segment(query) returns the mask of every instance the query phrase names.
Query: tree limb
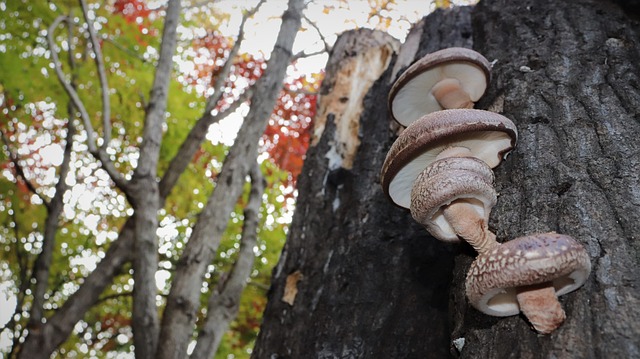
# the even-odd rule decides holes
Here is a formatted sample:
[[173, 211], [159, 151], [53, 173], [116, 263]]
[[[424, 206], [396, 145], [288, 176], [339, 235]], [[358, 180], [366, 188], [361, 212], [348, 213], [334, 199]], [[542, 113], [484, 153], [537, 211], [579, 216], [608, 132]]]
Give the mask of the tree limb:
[[103, 135], [103, 143], [100, 150], [103, 150], [107, 148], [109, 144], [111, 136], [111, 110], [109, 94], [109, 90], [103, 57], [100, 45], [98, 42], [93, 23], [89, 18], [87, 7], [85, 0], [79, 0], [84, 18], [86, 22], [89, 35], [89, 39], [94, 53], [94, 59], [97, 68], [102, 98]]
[[244, 14], [239, 29], [239, 33], [226, 61], [214, 82], [213, 86], [214, 92], [207, 100], [205, 108], [205, 113], [208, 113], [212, 111], [220, 100], [222, 96], [224, 85], [227, 79], [234, 61], [239, 51], [240, 46], [244, 39], [244, 28], [247, 20], [256, 13], [261, 6], [266, 0], [260, 0], [258, 4], [251, 10]]
[[164, 313], [159, 344], [158, 359], [183, 358], [186, 352], [192, 327], [195, 323], [196, 312], [199, 307], [200, 289], [206, 269], [216, 252], [222, 235], [226, 229], [229, 215], [242, 192], [244, 178], [257, 158], [258, 141], [265, 129], [276, 102], [278, 94], [282, 88], [287, 66], [290, 62], [293, 43], [300, 26], [303, 0], [290, 0], [288, 9], [283, 15], [283, 19], [278, 36], [264, 74], [255, 83], [255, 92], [260, 95], [253, 98], [250, 110], [242, 125], [234, 144], [225, 158], [216, 186], [204, 209], [200, 214], [176, 270]]
[[244, 219], [241, 243], [238, 256], [228, 277], [218, 285], [209, 298], [206, 318], [201, 328], [196, 345], [190, 359], [207, 359], [217, 352], [222, 337], [227, 330], [230, 322], [236, 317], [239, 306], [240, 298], [252, 270], [255, 256], [253, 250], [257, 242], [257, 233], [259, 222], [259, 210], [262, 203], [262, 196], [265, 185], [258, 163], [254, 163], [250, 173], [252, 185], [247, 205], [244, 211]]
[[214, 115], [209, 112], [205, 112], [192, 128], [177, 153], [172, 159], [160, 182], [160, 196], [165, 199], [174, 187], [177, 181], [190, 162], [206, 136], [209, 126], [220, 121], [235, 111], [253, 95], [253, 89], [249, 88], [244, 92], [226, 109]]
[[207, 99], [204, 112], [200, 118], [192, 128], [177, 153], [172, 159], [160, 183], [160, 194], [162, 198], [167, 197], [177, 181], [188, 165], [204, 139], [205, 139], [209, 126], [219, 121], [235, 111], [239, 106], [251, 97], [253, 92], [251, 88], [246, 90], [226, 109], [222, 112], [212, 115], [212, 111], [220, 100], [222, 96], [223, 88], [241, 44], [244, 38], [244, 27], [248, 18], [252, 16], [266, 0], [262, 0], [251, 10], [244, 15], [239, 28], [239, 32], [236, 40], [223, 67], [216, 78], [213, 85], [214, 93]]
[[59, 81], [60, 82], [76, 108], [80, 113], [87, 135], [88, 148], [91, 153], [95, 153], [97, 150], [94, 137], [96, 136], [90, 120], [90, 117], [83, 103], [75, 89], [72, 86], [65, 78], [57, 52], [55, 49], [55, 42], [53, 36], [55, 29], [63, 22], [69, 21], [68, 17], [64, 15], [59, 15], [52, 23], [49, 27], [47, 33], [47, 40], [50, 51], [51, 57], [55, 72]]
[[156, 302], [157, 291], [155, 277], [158, 267], [158, 240], [156, 232], [158, 228], [158, 214], [162, 201], [159, 195], [157, 171], [166, 113], [168, 95], [173, 65], [173, 58], [177, 45], [177, 28], [180, 21], [181, 0], [169, 0], [166, 11], [158, 61], [147, 108], [146, 109], [142, 140], [139, 151], [139, 159], [132, 178], [132, 191], [127, 196], [134, 209], [134, 244], [133, 273], [134, 281], [132, 323], [136, 359], [154, 359], [156, 354], [159, 330], [159, 317]]
[[321, 50], [314, 52], [308, 53], [303, 50], [297, 53], [292, 57], [292, 61], [298, 60], [298, 59], [310, 57], [322, 54], [326, 52], [325, 50]]
[[130, 192], [127, 181], [124, 177], [115, 167], [111, 162], [107, 153], [98, 149], [95, 142], [96, 134], [91, 123], [90, 117], [84, 105], [77, 92], [66, 78], [62, 70], [61, 63], [56, 50], [55, 51], [54, 31], [61, 23], [70, 21], [67, 16], [62, 15], [57, 17], [49, 27], [47, 33], [47, 40], [55, 73], [59, 81], [70, 98], [75, 108], [80, 112], [80, 116], [87, 133], [87, 144], [90, 153], [101, 161], [103, 169], [108, 173], [111, 179], [116, 185], [120, 189], [126, 194]]
[[331, 51], [331, 47], [324, 36], [315, 22], [311, 21], [307, 16], [303, 15], [303, 19], [312, 27], [315, 29], [318, 34], [324, 45], [324, 52], [328, 53]]
[[0, 135], [5, 145], [7, 153], [10, 159], [13, 164], [18, 178], [22, 179], [26, 186], [28, 190], [41, 199], [48, 209], [50, 200], [36, 190], [35, 185], [27, 178], [16, 154], [11, 151], [8, 140], [5, 135], [4, 131], [0, 131]]

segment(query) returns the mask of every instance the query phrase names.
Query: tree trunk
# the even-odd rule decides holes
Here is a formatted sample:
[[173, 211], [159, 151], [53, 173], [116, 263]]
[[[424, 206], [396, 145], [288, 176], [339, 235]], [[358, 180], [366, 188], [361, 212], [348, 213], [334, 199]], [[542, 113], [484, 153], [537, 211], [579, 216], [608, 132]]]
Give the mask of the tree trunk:
[[256, 82], [255, 91], [261, 95], [252, 99], [252, 104], [234, 143], [225, 159], [214, 189], [194, 226], [193, 231], [177, 265], [163, 318], [157, 355], [158, 359], [184, 358], [197, 316], [197, 311], [200, 305], [200, 290], [207, 267], [213, 259], [228, 222], [229, 215], [242, 191], [246, 176], [251, 168], [256, 163], [259, 138], [265, 130], [279, 93], [282, 88], [287, 66], [290, 64], [294, 40], [300, 27], [304, 2], [300, 0], [289, 0], [288, 8], [283, 15], [279, 33], [264, 74]]
[[259, 213], [262, 202], [262, 196], [264, 192], [265, 182], [258, 164], [256, 162], [250, 171], [251, 183], [251, 188], [246, 206], [243, 213], [244, 220], [240, 245], [236, 260], [230, 272], [226, 274], [224, 280], [220, 280], [208, 300], [206, 317], [200, 325], [197, 341], [190, 359], [209, 359], [218, 349], [223, 336], [227, 331], [232, 320], [236, 318], [240, 304], [240, 297], [250, 277], [254, 262], [254, 248], [257, 244], [257, 232], [259, 224]]
[[[340, 357], [431, 358], [640, 358], [640, 278], [638, 274], [640, 247], [636, 240], [640, 224], [640, 123], [638, 21], [613, 2], [587, 0], [570, 2], [494, 0], [482, 2], [474, 8], [456, 8], [431, 14], [413, 28], [393, 63], [368, 92], [362, 115], [355, 118], [359, 141], [352, 167], [334, 164], [335, 147], [340, 144], [337, 134], [344, 117], [322, 109], [331, 106], [334, 78], [346, 76], [328, 65], [317, 121], [327, 123], [308, 155], [300, 181], [297, 209], [283, 253], [274, 273], [264, 321], [254, 352], [256, 358]], [[550, 335], [537, 335], [523, 316], [497, 318], [480, 313], [469, 305], [463, 290], [466, 273], [476, 253], [466, 244], [452, 245], [439, 242], [413, 221], [408, 211], [394, 207], [382, 193], [378, 175], [387, 152], [396, 135], [397, 126], [392, 124], [385, 104], [390, 85], [402, 69], [428, 52], [451, 46], [472, 47], [494, 62], [491, 85], [476, 107], [501, 113], [516, 123], [520, 134], [516, 151], [495, 170], [499, 200], [491, 215], [490, 226], [501, 242], [536, 232], [555, 231], [573, 236], [586, 247], [592, 262], [592, 274], [582, 288], [559, 299], [568, 316], [564, 324]], [[329, 63], [355, 57], [362, 49], [351, 44], [347, 54], [341, 53], [339, 45], [347, 41], [354, 43], [372, 35], [353, 32], [340, 36]]]
[[586, 0], [573, 2], [540, 1], [512, 2], [504, 0], [480, 3], [473, 11], [472, 18], [476, 50], [484, 54], [490, 61], [497, 60], [493, 68], [493, 79], [488, 93], [478, 106], [500, 112], [517, 124], [520, 136], [516, 151], [495, 171], [499, 201], [492, 214], [490, 225], [502, 242], [536, 232], [554, 231], [574, 236], [586, 247], [592, 262], [592, 275], [582, 288], [559, 299], [567, 315], [565, 323], [549, 336], [536, 335], [522, 316], [495, 318], [481, 314], [467, 305], [462, 286], [471, 257], [459, 256], [456, 260], [451, 304], [454, 326], [451, 339], [466, 338], [461, 355], [465, 358], [550, 358], [640, 358], [640, 280], [638, 269], [640, 259], [640, 247], [637, 234], [640, 229], [640, 145], [637, 140], [640, 135], [639, 53], [640, 23], [612, 2]]

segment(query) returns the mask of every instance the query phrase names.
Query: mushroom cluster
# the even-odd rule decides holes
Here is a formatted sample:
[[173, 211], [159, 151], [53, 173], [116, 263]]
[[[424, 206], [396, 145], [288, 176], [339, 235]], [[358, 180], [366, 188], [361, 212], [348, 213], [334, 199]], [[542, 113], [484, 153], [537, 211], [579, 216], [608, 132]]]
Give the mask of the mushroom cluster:
[[466, 241], [479, 253], [468, 272], [466, 282], [466, 294], [472, 306], [484, 313], [495, 316], [511, 316], [522, 311], [537, 332], [547, 334], [557, 328], [566, 317], [556, 297], [573, 291], [582, 285], [590, 273], [590, 260], [585, 250], [573, 237], [552, 233], [546, 233], [522, 237], [500, 244], [488, 226], [489, 215], [497, 200], [497, 194], [493, 186], [494, 178], [493, 169], [514, 149], [518, 136], [515, 124], [507, 118], [494, 112], [473, 109], [474, 104], [484, 93], [490, 81], [490, 64], [482, 55], [470, 49], [448, 48], [427, 55], [410, 66], [392, 86], [389, 96], [389, 107], [392, 117], [405, 128], [389, 150], [381, 172], [381, 181], [384, 192], [394, 204], [409, 209], [413, 218], [425, 227], [432, 236], [446, 242]]

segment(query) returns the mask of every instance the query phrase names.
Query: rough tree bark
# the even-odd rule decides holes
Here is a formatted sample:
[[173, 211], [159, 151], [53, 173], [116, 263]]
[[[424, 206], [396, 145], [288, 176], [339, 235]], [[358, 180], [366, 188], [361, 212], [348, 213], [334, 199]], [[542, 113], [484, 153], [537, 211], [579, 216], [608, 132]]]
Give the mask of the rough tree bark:
[[[318, 111], [328, 122], [317, 144], [310, 149], [299, 184], [300, 196], [287, 243], [274, 273], [263, 325], [253, 355], [257, 358], [339, 357], [366, 358], [640, 358], [640, 301], [640, 246], [637, 240], [640, 227], [640, 120], [638, 16], [627, 13], [616, 2], [587, 0], [568, 2], [495, 0], [482, 2], [474, 8], [458, 8], [434, 13], [415, 26], [390, 67], [368, 92], [359, 121], [359, 143], [352, 168], [330, 166], [340, 118]], [[426, 53], [450, 46], [472, 47], [494, 62], [492, 81], [487, 93], [475, 107], [499, 112], [515, 122], [521, 134], [515, 152], [495, 170], [499, 201], [491, 216], [490, 226], [501, 242], [535, 232], [555, 231], [575, 236], [586, 248], [592, 260], [593, 272], [584, 287], [561, 298], [568, 320], [551, 335], [537, 335], [522, 316], [499, 318], [487, 316], [470, 307], [464, 295], [464, 279], [475, 252], [469, 246], [440, 244], [414, 222], [408, 211], [396, 208], [383, 196], [378, 179], [380, 167], [397, 132], [386, 110], [386, 94], [399, 71]], [[328, 94], [336, 75], [328, 68], [323, 94]], [[338, 41], [357, 41], [363, 34], [346, 33]], [[346, 57], [335, 49], [329, 62]], [[354, 56], [363, 50], [354, 46], [346, 56]]]

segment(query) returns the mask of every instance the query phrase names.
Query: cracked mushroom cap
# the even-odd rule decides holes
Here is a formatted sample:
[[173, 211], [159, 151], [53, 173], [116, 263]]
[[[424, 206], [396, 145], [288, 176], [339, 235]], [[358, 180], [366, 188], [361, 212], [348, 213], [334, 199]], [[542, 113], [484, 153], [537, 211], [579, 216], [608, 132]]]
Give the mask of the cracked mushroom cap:
[[496, 205], [497, 194], [493, 188], [494, 175], [490, 167], [484, 162], [475, 158], [465, 157], [450, 157], [435, 161], [418, 176], [411, 192], [411, 214], [416, 221], [424, 225], [427, 230], [436, 238], [443, 241], [454, 242], [460, 241], [459, 237], [444, 215], [444, 208], [453, 201], [463, 201], [468, 204], [487, 222], [492, 208]]
[[473, 50], [464, 48], [448, 48], [428, 54], [413, 64], [399, 77], [390, 90], [388, 103], [392, 117], [403, 126], [407, 126], [414, 121], [426, 114], [444, 109], [431, 93], [435, 84], [445, 79], [455, 80], [469, 96], [470, 100], [475, 102], [483, 95], [490, 80], [490, 72], [491, 66], [485, 57]]
[[396, 205], [406, 208], [410, 208], [412, 187], [418, 175], [434, 161], [440, 152], [447, 148], [455, 146], [467, 148], [471, 152], [472, 156], [485, 162], [491, 168], [496, 167], [509, 151], [513, 149], [517, 140], [517, 130], [512, 121], [505, 117], [496, 113], [482, 110], [468, 109], [453, 109], [435, 112], [424, 116], [413, 123], [403, 131], [394, 143], [388, 153], [381, 171], [381, 181], [383, 190]]
[[472, 264], [468, 272], [466, 282], [466, 294], [471, 304], [480, 311], [486, 314], [494, 316], [509, 316], [518, 314], [520, 309], [516, 296], [516, 287], [551, 282], [556, 292], [557, 297], [575, 290], [581, 286], [586, 281], [591, 269], [590, 259], [584, 247], [570, 236], [554, 233], [542, 233], [518, 238], [500, 245], [486, 253], [480, 254]]

